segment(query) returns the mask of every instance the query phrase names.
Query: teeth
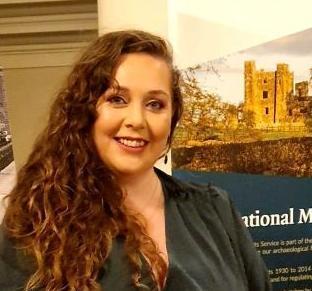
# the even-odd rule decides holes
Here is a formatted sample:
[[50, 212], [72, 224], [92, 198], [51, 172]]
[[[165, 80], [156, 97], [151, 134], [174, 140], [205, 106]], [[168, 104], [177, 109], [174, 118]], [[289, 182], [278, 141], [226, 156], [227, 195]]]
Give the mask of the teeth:
[[121, 138], [117, 140], [119, 141], [119, 142], [127, 146], [134, 147], [140, 147], [144, 146], [145, 142], [141, 140], [130, 140], [123, 138]]

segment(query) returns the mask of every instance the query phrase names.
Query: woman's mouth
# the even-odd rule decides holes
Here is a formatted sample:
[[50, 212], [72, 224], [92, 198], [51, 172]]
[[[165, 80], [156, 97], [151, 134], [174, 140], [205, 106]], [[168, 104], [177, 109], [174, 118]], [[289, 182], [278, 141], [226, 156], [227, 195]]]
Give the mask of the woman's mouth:
[[147, 141], [143, 139], [137, 138], [119, 137], [115, 137], [114, 139], [119, 143], [128, 147], [135, 148], [140, 148], [144, 147], [147, 143]]

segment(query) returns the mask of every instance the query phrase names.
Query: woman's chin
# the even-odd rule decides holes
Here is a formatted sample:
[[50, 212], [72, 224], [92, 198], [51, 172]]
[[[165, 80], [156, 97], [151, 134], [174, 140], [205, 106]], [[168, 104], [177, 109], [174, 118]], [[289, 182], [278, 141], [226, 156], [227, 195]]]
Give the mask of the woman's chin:
[[118, 175], [116, 176], [133, 176], [143, 174], [144, 172], [148, 172], [149, 170], [153, 168], [154, 164], [144, 164], [144, 165], [137, 162], [136, 163], [132, 162], [133, 163], [128, 163], [124, 165], [120, 165], [113, 167], [113, 171]]

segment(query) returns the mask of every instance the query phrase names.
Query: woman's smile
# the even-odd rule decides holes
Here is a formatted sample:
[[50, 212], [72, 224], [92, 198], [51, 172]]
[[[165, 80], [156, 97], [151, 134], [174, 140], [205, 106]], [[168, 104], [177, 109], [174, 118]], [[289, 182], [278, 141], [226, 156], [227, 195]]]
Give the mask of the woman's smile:
[[115, 140], [123, 145], [130, 147], [135, 147], [133, 148], [141, 147], [143, 148], [148, 142], [145, 140], [141, 138], [123, 137], [116, 137]]
[[117, 137], [119, 138], [114, 138], [117, 142], [123, 151], [130, 153], [142, 153], [147, 145], [148, 143], [148, 142], [142, 139], [138, 138], [122, 137], [121, 138]]

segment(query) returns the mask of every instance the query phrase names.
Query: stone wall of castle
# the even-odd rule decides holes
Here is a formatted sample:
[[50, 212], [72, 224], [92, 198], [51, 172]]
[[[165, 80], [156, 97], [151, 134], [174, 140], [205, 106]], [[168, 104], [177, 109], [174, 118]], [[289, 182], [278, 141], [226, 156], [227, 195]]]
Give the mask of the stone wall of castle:
[[277, 69], [275, 73], [276, 75], [276, 85], [275, 108], [276, 111], [274, 123], [279, 126], [291, 122], [291, 120], [289, 117], [287, 105], [288, 101], [294, 94], [293, 89], [294, 77], [293, 72], [290, 72], [287, 64], [277, 64]]
[[254, 119], [255, 127], [259, 128], [284, 126], [293, 125], [304, 126], [304, 119], [309, 114], [312, 103], [312, 98], [309, 94], [309, 89], [310, 83], [306, 81], [298, 83], [295, 86], [296, 93], [293, 92], [294, 86], [294, 76], [293, 72], [290, 72], [287, 64], [277, 64], [276, 71], [271, 71], [257, 70], [256, 68], [255, 61], [246, 61], [244, 73], [245, 88], [244, 111], [252, 113]]
[[299, 82], [295, 84], [295, 95], [299, 96], [300, 97], [305, 96], [309, 96], [309, 85], [308, 81], [301, 81], [303, 82]]

